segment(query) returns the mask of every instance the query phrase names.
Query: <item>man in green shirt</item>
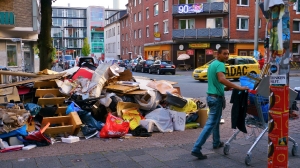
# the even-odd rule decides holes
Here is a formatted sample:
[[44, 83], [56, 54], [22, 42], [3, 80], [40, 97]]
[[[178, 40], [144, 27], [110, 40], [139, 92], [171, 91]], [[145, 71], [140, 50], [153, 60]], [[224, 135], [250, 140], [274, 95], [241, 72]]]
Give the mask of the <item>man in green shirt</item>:
[[215, 61], [212, 62], [209, 66], [207, 74], [208, 76], [208, 85], [207, 96], [206, 100], [209, 107], [209, 113], [208, 118], [204, 127], [193, 147], [191, 154], [199, 159], [205, 159], [208, 157], [201, 153], [202, 146], [206, 141], [212, 132], [213, 134], [213, 149], [217, 149], [224, 146], [224, 143], [220, 141], [220, 134], [219, 129], [220, 119], [222, 115], [222, 111], [224, 95], [224, 90], [227, 91], [232, 89], [232, 88], [240, 90], [247, 90], [249, 87], [243, 87], [235, 84], [226, 79], [225, 74], [225, 63], [229, 57], [229, 50], [223, 46], [218, 49], [218, 54]]

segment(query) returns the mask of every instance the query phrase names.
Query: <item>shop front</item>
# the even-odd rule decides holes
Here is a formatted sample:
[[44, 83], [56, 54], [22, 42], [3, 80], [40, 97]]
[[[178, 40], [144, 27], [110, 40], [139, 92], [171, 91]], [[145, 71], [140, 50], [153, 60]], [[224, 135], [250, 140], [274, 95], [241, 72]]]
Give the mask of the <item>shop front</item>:
[[144, 47], [144, 54], [143, 58], [147, 60], [148, 59], [156, 59], [167, 60], [171, 60], [171, 45], [166, 44], [166, 45], [147, 46]]
[[[213, 59], [217, 54], [217, 49], [222, 46], [225, 47], [229, 48], [229, 52], [233, 52], [233, 44], [225, 43], [219, 43], [213, 42], [215, 43], [190, 43], [174, 44], [173, 47], [173, 61], [175, 65], [187, 64], [193, 69], [203, 65]], [[177, 60], [177, 57], [181, 54], [188, 54], [190, 57], [190, 59], [182, 61]]]
[[[254, 56], [254, 44], [252, 43], [236, 43], [234, 49], [235, 47], [234, 53], [230, 53], [234, 55], [247, 56]], [[260, 54], [261, 55], [265, 55], [264, 45], [263, 44], [259, 44], [258, 47], [258, 51]]]

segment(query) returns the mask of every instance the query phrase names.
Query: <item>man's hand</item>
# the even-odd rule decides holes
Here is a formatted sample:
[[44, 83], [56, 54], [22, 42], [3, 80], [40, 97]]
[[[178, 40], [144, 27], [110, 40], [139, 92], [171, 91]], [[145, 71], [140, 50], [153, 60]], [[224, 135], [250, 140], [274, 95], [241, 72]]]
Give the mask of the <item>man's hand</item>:
[[227, 86], [223, 89], [226, 91], [232, 90], [233, 88]]
[[241, 86], [237, 89], [240, 90], [248, 90], [250, 89], [246, 86]]

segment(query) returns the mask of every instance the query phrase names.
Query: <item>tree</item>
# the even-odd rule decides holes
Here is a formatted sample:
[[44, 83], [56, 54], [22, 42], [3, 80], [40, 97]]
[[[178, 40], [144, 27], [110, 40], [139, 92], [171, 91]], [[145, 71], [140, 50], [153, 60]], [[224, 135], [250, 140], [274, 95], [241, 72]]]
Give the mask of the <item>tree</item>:
[[88, 38], [85, 38], [84, 41], [82, 50], [82, 54], [85, 56], [88, 56], [90, 53], [90, 46], [88, 42]]
[[52, 42], [51, 34], [52, 20], [52, 0], [40, 0], [41, 12], [41, 28], [40, 33], [38, 36], [38, 44], [40, 63], [40, 70], [49, 69], [52, 67], [52, 53], [53, 49]]

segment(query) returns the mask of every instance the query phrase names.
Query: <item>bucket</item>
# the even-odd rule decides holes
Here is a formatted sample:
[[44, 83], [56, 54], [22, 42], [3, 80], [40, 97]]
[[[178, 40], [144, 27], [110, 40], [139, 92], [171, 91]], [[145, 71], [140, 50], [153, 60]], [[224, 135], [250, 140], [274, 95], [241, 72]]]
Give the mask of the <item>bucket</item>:
[[240, 85], [242, 86], [246, 86], [250, 89], [253, 90], [254, 89], [255, 81], [246, 76], [241, 76], [239, 80], [240, 80]]

